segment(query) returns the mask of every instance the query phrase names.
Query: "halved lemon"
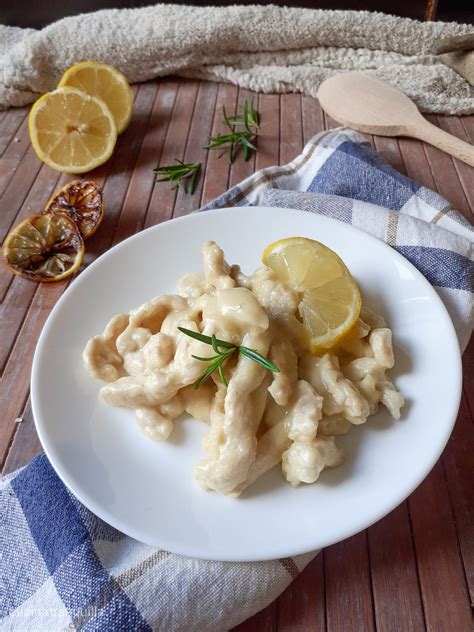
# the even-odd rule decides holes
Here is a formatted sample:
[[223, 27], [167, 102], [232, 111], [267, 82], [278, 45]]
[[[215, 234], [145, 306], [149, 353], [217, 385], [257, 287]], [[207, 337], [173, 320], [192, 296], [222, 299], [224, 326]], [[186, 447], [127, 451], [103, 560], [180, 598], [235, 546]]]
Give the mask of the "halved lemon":
[[51, 198], [44, 209], [43, 213], [62, 213], [67, 215], [73, 219], [80, 231], [83, 238], [86, 239], [95, 233], [103, 218], [104, 212], [104, 206], [103, 193], [101, 187], [93, 181], [83, 180], [76, 180], [67, 184], [55, 193]]
[[89, 171], [107, 161], [113, 152], [117, 137], [117, 130], [114, 118], [105, 103], [100, 99], [73, 88], [60, 88], [52, 92], [45, 94], [35, 102], [29, 116], [29, 128], [32, 145], [39, 158], [52, 168], [63, 172], [77, 174]]
[[63, 214], [33, 214], [14, 227], [7, 236], [2, 247], [2, 252], [8, 266], [15, 274], [31, 280], [42, 282], [49, 282], [58, 281], [74, 273], [82, 263], [84, 254], [84, 243], [75, 222], [69, 217]]
[[65, 72], [57, 87], [72, 87], [103, 100], [109, 108], [116, 122], [118, 134], [125, 130], [131, 120], [133, 109], [133, 94], [127, 79], [125, 75], [111, 65], [92, 61], [85, 61], [74, 65]]
[[318, 354], [332, 347], [348, 332], [358, 319], [361, 307], [361, 298], [358, 286], [342, 260], [336, 253], [322, 243], [302, 237], [294, 237], [280, 240], [269, 245], [264, 251], [262, 258], [263, 263], [273, 269], [277, 276], [300, 293], [301, 301], [299, 305], [299, 312], [310, 339], [312, 353]]

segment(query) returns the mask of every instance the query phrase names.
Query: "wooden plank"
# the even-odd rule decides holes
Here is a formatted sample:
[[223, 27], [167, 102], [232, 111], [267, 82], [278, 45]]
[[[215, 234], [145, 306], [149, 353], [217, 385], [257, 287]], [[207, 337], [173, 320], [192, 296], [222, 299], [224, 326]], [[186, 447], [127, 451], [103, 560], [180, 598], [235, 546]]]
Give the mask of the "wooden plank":
[[134, 169], [131, 178], [114, 238], [113, 245], [137, 232], [143, 227], [148, 207], [155, 184], [155, 176], [152, 170], [160, 163], [162, 153], [168, 127], [178, 90], [177, 82], [165, 79], [159, 83], [158, 91], [148, 123], [147, 131]]
[[304, 145], [316, 134], [324, 130], [324, 118], [323, 111], [317, 99], [302, 94], [302, 115], [303, 133]]
[[30, 399], [28, 398], [24, 411], [19, 418], [21, 420], [18, 424], [18, 428], [16, 432], [2, 472], [4, 475], [14, 471], [30, 462], [32, 458], [42, 451], [42, 447], [39, 441], [35, 428]]
[[349, 630], [371, 632], [375, 630], [374, 621], [374, 613], [366, 532], [363, 532], [324, 550], [324, 558], [326, 597], [326, 626], [327, 632], [345, 632]]
[[232, 632], [277, 632], [278, 629], [276, 623], [276, 613], [275, 602], [267, 607], [236, 627], [232, 628]]
[[474, 115], [466, 116], [456, 117], [460, 122], [467, 136], [467, 141], [474, 145]]
[[325, 614], [324, 560], [324, 556], [321, 551], [316, 557], [289, 586], [277, 601], [278, 612], [277, 627], [278, 632], [320, 632], [324, 632], [326, 627]]
[[300, 94], [283, 94], [280, 98], [280, 164], [284, 165], [290, 162], [300, 154], [303, 148], [302, 104]]
[[471, 419], [474, 419], [474, 336], [472, 336], [469, 344], [463, 355], [463, 364], [464, 386], [467, 402], [468, 409], [470, 413]]
[[[30, 144], [27, 120], [24, 120], [19, 129], [8, 145], [0, 161], [0, 196], [4, 194], [10, 184], [12, 179], [16, 174], [18, 166], [28, 150], [32, 157], [36, 158], [34, 151]], [[22, 188], [28, 190], [28, 179], [23, 182]]]
[[426, 157], [426, 155], [422, 142], [413, 139], [399, 138], [399, 146], [402, 156], [405, 169], [406, 175], [424, 186], [437, 191], [436, 183]]
[[258, 150], [255, 157], [255, 170], [259, 170], [279, 164], [280, 124], [280, 96], [275, 94], [265, 95], [261, 94], [258, 98], [258, 110], [260, 117], [260, 122], [258, 138]]
[[386, 162], [399, 172], [406, 175], [406, 171], [397, 137], [395, 138], [391, 137], [373, 136], [374, 145], [376, 150]]
[[0, 156], [2, 156], [9, 144], [15, 141], [16, 134], [21, 125], [25, 121], [28, 110], [25, 108], [12, 108], [8, 110], [0, 123]]
[[[255, 169], [255, 160], [256, 156], [255, 152], [250, 152], [249, 158], [246, 162], [243, 158], [242, 152], [239, 148], [235, 155], [234, 161], [230, 168], [229, 187], [235, 186], [254, 173]], [[246, 89], [239, 88], [238, 97], [237, 112], [243, 107], [246, 100], [250, 102], [254, 99], [254, 106], [259, 102], [256, 94]], [[220, 160], [226, 160], [225, 155]], [[257, 148], [258, 146], [258, 138], [257, 140]], [[225, 191], [221, 191], [222, 194]]]
[[380, 632], [388, 632], [394, 630], [400, 630], [415, 631], [424, 629], [424, 620], [423, 609], [417, 573], [416, 557], [412, 539], [407, 503], [403, 503], [382, 520], [368, 529], [368, 535], [371, 571], [376, 627]]
[[340, 124], [331, 117], [328, 113], [323, 110], [323, 116], [324, 126], [326, 130], [329, 130], [334, 129], [340, 127]]
[[[471, 211], [467, 200], [454, 167], [453, 158], [444, 152], [428, 144], [424, 144], [426, 155], [438, 190], [441, 195], [447, 199], [450, 204], [467, 218], [471, 217]], [[426, 118], [436, 125], [437, 121], [436, 116], [430, 115]]]
[[192, 195], [178, 191], [173, 213], [173, 217], [183, 216], [199, 208], [203, 191], [203, 177], [206, 169], [209, 151], [203, 148], [208, 143], [212, 128], [218, 88], [216, 83], [200, 82], [185, 151], [184, 162], [189, 163], [201, 163], [201, 168], [196, 181], [195, 191]]
[[66, 286], [66, 281], [53, 284], [43, 284], [39, 285], [32, 303], [8, 360], [3, 377], [1, 381], [0, 408], [2, 412], [2, 423], [0, 427], [0, 463], [3, 465], [11, 440], [16, 429], [15, 419], [20, 415], [28, 395], [32, 359], [38, 337], [49, 313]]
[[[229, 182], [230, 166], [226, 156], [219, 157], [219, 153], [215, 151], [211, 151], [208, 156], [206, 170], [203, 176], [202, 205], [209, 203], [211, 201], [227, 190]], [[211, 133], [213, 136], [225, 133], [226, 129], [223, 119], [222, 110], [224, 106], [228, 115], [234, 115], [236, 110], [238, 91], [237, 87], [230, 84], [220, 84], [218, 90]]]
[[11, 178], [0, 201], [1, 214], [0, 215], [0, 240], [4, 239], [14, 223], [19, 210], [23, 204], [29, 191], [37, 176], [42, 164], [36, 156], [32, 148], [30, 148], [22, 159]]
[[467, 402], [465, 386], [459, 413], [454, 429], [442, 457], [444, 472], [449, 492], [450, 501], [454, 517], [454, 521], [471, 602], [474, 602], [474, 487], [472, 483], [472, 456], [474, 452], [474, 438], [472, 430], [472, 419]]
[[[474, 168], [459, 160], [453, 158], [453, 163], [465, 197], [468, 201], [469, 209], [471, 213], [471, 221], [474, 214]], [[449, 133], [466, 141], [471, 142], [459, 118], [450, 116], [437, 116], [437, 122], [438, 126]]]
[[2, 373], [18, 333], [25, 317], [28, 307], [37, 287], [35, 283], [19, 277], [15, 277], [10, 285], [4, 301], [0, 306], [0, 321], [2, 324], [2, 334], [0, 338], [0, 373]]
[[469, 599], [449, 497], [441, 463], [438, 462], [431, 473], [409, 498], [409, 507], [411, 518], [427, 630], [431, 632], [468, 632], [472, 623]]
[[[181, 80], [168, 128], [162, 152], [160, 164], [164, 166], [174, 164], [177, 159], [183, 160], [186, 144], [199, 83], [199, 81]], [[151, 226], [171, 218], [176, 200], [176, 189], [170, 187], [168, 182], [155, 183], [151, 197], [145, 222], [145, 227]]]

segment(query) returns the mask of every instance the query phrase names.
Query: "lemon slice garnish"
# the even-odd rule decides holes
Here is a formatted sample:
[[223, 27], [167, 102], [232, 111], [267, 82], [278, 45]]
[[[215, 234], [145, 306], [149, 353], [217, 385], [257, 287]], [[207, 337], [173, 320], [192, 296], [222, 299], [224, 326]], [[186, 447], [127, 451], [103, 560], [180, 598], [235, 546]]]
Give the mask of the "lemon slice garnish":
[[295, 237], [280, 240], [269, 245], [264, 251], [262, 258], [263, 263], [271, 268], [281, 280], [287, 283], [300, 294], [299, 313], [309, 336], [311, 351], [316, 354], [320, 353], [334, 346], [351, 328], [358, 320], [361, 307], [361, 298], [358, 286], [342, 260], [335, 252], [320, 242], [301, 237]]

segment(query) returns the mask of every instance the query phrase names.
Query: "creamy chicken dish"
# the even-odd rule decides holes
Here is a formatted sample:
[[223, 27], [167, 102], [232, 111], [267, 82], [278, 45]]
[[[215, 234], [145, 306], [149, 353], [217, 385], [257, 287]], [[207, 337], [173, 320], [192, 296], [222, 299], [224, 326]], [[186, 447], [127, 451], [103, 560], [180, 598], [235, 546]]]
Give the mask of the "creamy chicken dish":
[[[138, 424], [147, 437], [156, 441], [166, 441], [173, 429], [173, 421], [184, 412], [210, 425], [202, 445], [206, 457], [195, 466], [194, 475], [200, 487], [236, 497], [263, 474], [280, 463], [284, 477], [292, 486], [315, 482], [324, 468], [338, 465], [343, 458], [334, 437], [348, 432], [353, 424], [362, 424], [383, 405], [398, 420], [404, 400], [386, 373], [394, 364], [391, 332], [382, 317], [363, 307], [358, 322], [341, 342], [321, 356], [308, 352], [304, 327], [298, 314], [299, 294], [280, 280], [270, 268], [263, 266], [247, 277], [238, 266], [228, 266], [221, 248], [213, 242], [206, 242], [202, 248], [203, 272], [188, 274], [179, 281], [176, 294], [156, 297], [126, 314], [116, 315], [106, 326], [104, 332], [89, 341], [84, 352], [85, 365], [92, 376], [106, 382], [99, 394], [108, 404], [134, 409]], [[279, 370], [272, 372], [250, 358], [238, 353], [232, 355], [224, 364], [227, 386], [215, 371], [196, 391], [195, 386], [206, 367], [200, 359], [212, 356], [212, 349], [205, 343], [183, 334], [178, 327], [197, 332], [252, 349], [270, 360]]]

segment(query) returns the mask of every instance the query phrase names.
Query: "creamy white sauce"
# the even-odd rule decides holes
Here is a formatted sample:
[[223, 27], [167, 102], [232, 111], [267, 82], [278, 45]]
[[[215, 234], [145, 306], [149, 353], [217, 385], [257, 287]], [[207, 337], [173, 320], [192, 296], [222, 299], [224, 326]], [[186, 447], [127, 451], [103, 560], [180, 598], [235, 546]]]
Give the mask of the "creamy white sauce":
[[[152, 440], [165, 441], [173, 431], [173, 420], [185, 412], [210, 425], [203, 443], [205, 458], [195, 466], [195, 478], [201, 487], [236, 496], [268, 470], [281, 462], [283, 474], [291, 485], [315, 482], [324, 467], [337, 465], [342, 459], [334, 435], [346, 433], [353, 424], [361, 424], [383, 404], [398, 419], [403, 399], [385, 373], [394, 365], [391, 332], [380, 316], [364, 308], [358, 324], [340, 345], [321, 357], [311, 355], [306, 349], [306, 334], [298, 315], [299, 295], [281, 282], [269, 268], [263, 267], [250, 276], [244, 275], [237, 266], [228, 266], [221, 249], [212, 241], [203, 245], [203, 272], [187, 274], [178, 284], [177, 294], [157, 297], [138, 307], [129, 314], [114, 317], [102, 333], [89, 341], [84, 352], [84, 362], [91, 375], [106, 382], [100, 394], [108, 404], [135, 409], [138, 426]], [[212, 347], [180, 333], [179, 326], [256, 350], [279, 367], [280, 373], [270, 373], [262, 366], [235, 352], [224, 367], [229, 387], [224, 387], [214, 374], [198, 391], [193, 386], [207, 366], [191, 356], [214, 356]]]

